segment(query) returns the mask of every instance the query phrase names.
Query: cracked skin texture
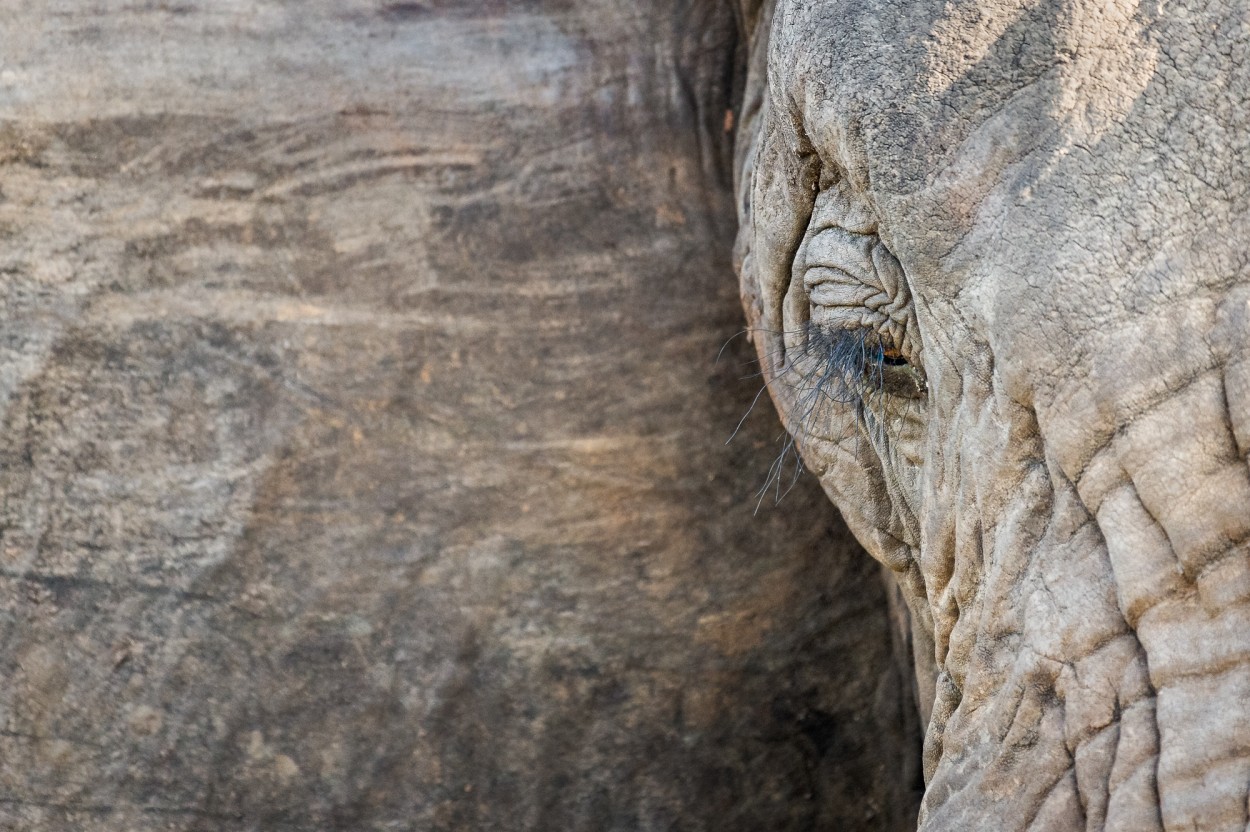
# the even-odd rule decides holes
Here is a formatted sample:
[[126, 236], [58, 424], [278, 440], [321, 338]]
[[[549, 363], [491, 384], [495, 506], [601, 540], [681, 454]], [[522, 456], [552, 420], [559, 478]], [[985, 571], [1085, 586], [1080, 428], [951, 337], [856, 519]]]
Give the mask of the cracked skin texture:
[[[751, 10], [755, 26], [738, 146], [739, 266], [743, 298], [776, 403], [808, 462], [867, 550], [894, 570], [911, 609], [926, 718], [924, 830], [1245, 830], [1250, 773], [1250, 354], [1248, 347], [1250, 203], [1250, 8], [1239, 2], [852, 2], [780, 2]], [[808, 252], [822, 216], [821, 199], [831, 189], [844, 189], [855, 204], [841, 213], [855, 232], [870, 229], [901, 265], [910, 297], [908, 362], [926, 375], [928, 399], [908, 416], [922, 428], [902, 431], [899, 410], [869, 392], [863, 405], [807, 409], [814, 382], [803, 348], [814, 324], [835, 331], [871, 318], [828, 302], [855, 296], [856, 267], [848, 263], [835, 290], [806, 294]]]

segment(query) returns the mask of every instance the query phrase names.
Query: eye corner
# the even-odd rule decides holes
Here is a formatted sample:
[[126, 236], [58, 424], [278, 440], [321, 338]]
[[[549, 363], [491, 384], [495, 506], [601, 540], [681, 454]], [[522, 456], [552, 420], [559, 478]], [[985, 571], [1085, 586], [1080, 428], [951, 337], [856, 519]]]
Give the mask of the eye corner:
[[887, 335], [877, 335], [872, 350], [865, 358], [864, 367], [865, 385], [869, 393], [880, 393], [901, 399], [918, 400], [927, 399], [928, 391], [927, 378], [922, 367]]
[[881, 346], [881, 359], [883, 364], [887, 366], [906, 366], [910, 363], [898, 348], [891, 344]]

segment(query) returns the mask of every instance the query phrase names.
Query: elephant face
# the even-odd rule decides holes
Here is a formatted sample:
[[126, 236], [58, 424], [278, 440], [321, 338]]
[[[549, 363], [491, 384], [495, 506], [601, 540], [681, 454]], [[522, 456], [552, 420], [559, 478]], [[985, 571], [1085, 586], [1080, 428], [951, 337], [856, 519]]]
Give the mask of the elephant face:
[[931, 685], [923, 829], [1245, 829], [1250, 771], [1250, 525], [1250, 360], [1247, 351], [1250, 207], [1250, 62], [1234, 58], [1248, 46], [1250, 23], [1242, 4], [1082, 0], [985, 3], [782, 1], [760, 13], [739, 136], [740, 273], [744, 302], [771, 393], [804, 457], [867, 550], [894, 570], [912, 609], [922, 690]]

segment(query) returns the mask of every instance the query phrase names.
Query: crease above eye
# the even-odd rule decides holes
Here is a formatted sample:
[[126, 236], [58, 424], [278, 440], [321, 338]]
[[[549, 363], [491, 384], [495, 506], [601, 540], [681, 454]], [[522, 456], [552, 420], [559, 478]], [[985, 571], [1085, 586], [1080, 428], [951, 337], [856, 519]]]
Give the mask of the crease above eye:
[[866, 306], [869, 299], [881, 292], [879, 288], [869, 284], [840, 268], [819, 266], [807, 269], [804, 278], [804, 283], [810, 302], [815, 306], [860, 308]]
[[808, 271], [822, 267], [843, 272], [854, 280], [879, 286], [880, 281], [876, 278], [872, 252], [876, 241], [875, 236], [857, 234], [838, 227], [829, 227], [815, 234], [806, 241], [804, 248], [805, 265]]
[[851, 199], [844, 181], [830, 187], [824, 188], [818, 198], [817, 214], [826, 217], [833, 216], [839, 218], [836, 226], [849, 233], [863, 235], [875, 234], [877, 230], [876, 220], [869, 208], [860, 200]]

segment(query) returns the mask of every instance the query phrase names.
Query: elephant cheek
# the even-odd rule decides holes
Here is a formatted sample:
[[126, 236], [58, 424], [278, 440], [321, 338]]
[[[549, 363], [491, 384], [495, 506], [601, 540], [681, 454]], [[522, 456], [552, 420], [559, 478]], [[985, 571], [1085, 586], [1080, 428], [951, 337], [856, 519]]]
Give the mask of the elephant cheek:
[[1202, 829], [1244, 828], [1250, 765], [1250, 562], [1250, 483], [1234, 432], [1238, 414], [1227, 412], [1227, 369], [1215, 368], [1196, 375], [1181, 391], [1146, 402], [1075, 473], [1059, 462], [1071, 457], [1052, 421], [994, 390], [966, 390], [942, 446], [930, 450], [923, 522], [921, 567], [933, 616], [939, 686], [926, 748], [929, 786], [923, 828], [958, 828], [958, 818], [1004, 806], [993, 828]]
[[[925, 501], [921, 565], [933, 614], [935, 656], [939, 673], [935, 701], [925, 747], [928, 784], [922, 828], [959, 828], [960, 818], [979, 816], [990, 829], [1015, 830], [1047, 818], [1038, 828], [1084, 828], [1092, 815], [1133, 830], [1154, 828], [1131, 807], [1153, 805], [1147, 784], [1130, 781], [1136, 767], [1156, 753], [1151, 731], [1118, 731], [1127, 708], [1135, 725], [1142, 721], [1142, 708], [1152, 712], [1142, 650], [1118, 610], [1117, 592], [1102, 536], [1073, 486], [1047, 462], [1046, 448], [1031, 412], [1006, 398], [970, 390], [955, 413], [958, 426], [938, 453], [930, 452], [929, 490]], [[1114, 793], [1124, 808], [1110, 809]]]

